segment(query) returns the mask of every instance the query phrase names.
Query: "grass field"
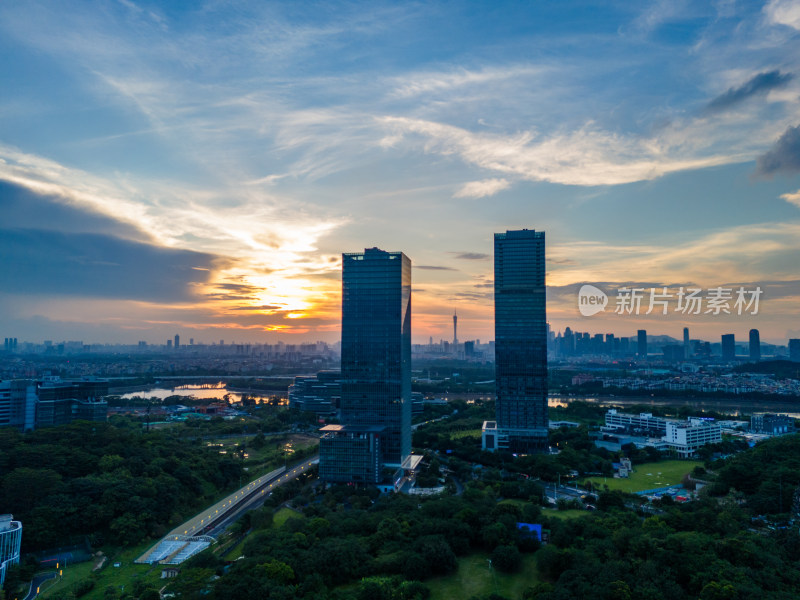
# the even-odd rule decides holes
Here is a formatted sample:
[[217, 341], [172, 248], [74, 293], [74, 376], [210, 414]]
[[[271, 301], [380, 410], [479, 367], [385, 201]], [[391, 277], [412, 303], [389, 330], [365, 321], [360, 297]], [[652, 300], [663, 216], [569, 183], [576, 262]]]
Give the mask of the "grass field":
[[303, 518], [302, 513], [292, 509], [286, 507], [282, 507], [274, 514], [273, 519], [273, 527], [277, 528], [282, 526], [288, 519], [293, 518]]
[[673, 485], [680, 483], [684, 475], [692, 471], [695, 466], [703, 466], [703, 461], [670, 460], [658, 462], [634, 465], [634, 472], [627, 478], [593, 478], [584, 482], [584, 487], [588, 486], [589, 480], [596, 489], [602, 489], [605, 484], [611, 490], [618, 490], [631, 493]]
[[542, 514], [548, 517], [553, 517], [566, 520], [578, 518], [591, 514], [589, 511], [576, 509], [560, 510], [546, 508], [548, 509], [543, 509]]
[[425, 585], [431, 589], [431, 600], [440, 600], [463, 599], [495, 593], [510, 599], [519, 599], [526, 589], [538, 582], [538, 575], [535, 565], [534, 556], [530, 554], [523, 555], [523, 561], [521, 571], [512, 575], [500, 573], [490, 568], [487, 554], [480, 553], [458, 559], [458, 570], [454, 574], [425, 581]]
[[524, 500], [516, 499], [504, 499], [497, 504], [506, 505], [513, 505], [517, 506], [521, 509], [525, 507], [529, 503]]
[[476, 429], [474, 430], [454, 431], [449, 434], [451, 439], [456, 439], [466, 437], [473, 437], [477, 438], [481, 437], [481, 429]]
[[[82, 600], [103, 600], [106, 588], [110, 586], [121, 592], [124, 585], [129, 589], [131, 584], [137, 579], [141, 579], [158, 589], [164, 585], [160, 580], [160, 576], [163, 565], [155, 566], [134, 564], [133, 561], [141, 555], [153, 543], [151, 541], [128, 549], [109, 554], [105, 565], [100, 571], [91, 574], [92, 562], [79, 563], [73, 566], [67, 566], [61, 579], [48, 586], [40, 596], [45, 599], [70, 589], [74, 583], [85, 578], [96, 577], [95, 587], [86, 595], [82, 596]], [[113, 566], [116, 562], [120, 563], [120, 567]]]
[[223, 556], [224, 559], [229, 561], [237, 559], [243, 555], [243, 551], [244, 545], [247, 540], [247, 536], [239, 542], [225, 553]]
[[62, 577], [52, 580], [48, 580], [41, 586], [43, 590], [40, 595], [43, 599], [54, 595], [57, 591], [68, 589], [78, 581], [83, 579], [89, 576], [93, 565], [93, 561], [86, 561], [88, 562], [78, 563], [63, 570]]

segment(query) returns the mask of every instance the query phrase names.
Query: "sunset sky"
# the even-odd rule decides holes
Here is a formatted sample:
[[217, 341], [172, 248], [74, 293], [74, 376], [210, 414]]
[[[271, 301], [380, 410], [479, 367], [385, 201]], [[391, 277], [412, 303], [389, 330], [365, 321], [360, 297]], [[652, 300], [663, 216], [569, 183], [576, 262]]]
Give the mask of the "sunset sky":
[[[729, 332], [744, 342], [750, 327], [760, 328], [762, 340], [780, 343], [800, 335], [800, 1], [498, 2], [186, 2], [11, 0], [0, 5], [0, 338], [162, 343], [176, 333], [199, 342], [337, 341], [340, 327], [340, 254], [370, 247], [404, 251], [413, 261], [413, 341], [451, 337], [453, 309], [459, 314], [459, 339], [493, 339], [491, 235], [509, 229], [546, 230], [551, 328], [634, 335], [637, 329], [680, 337], [683, 326], [712, 341]], [[578, 314], [577, 289], [585, 282], [609, 291], [622, 286], [762, 287], [758, 316]]]

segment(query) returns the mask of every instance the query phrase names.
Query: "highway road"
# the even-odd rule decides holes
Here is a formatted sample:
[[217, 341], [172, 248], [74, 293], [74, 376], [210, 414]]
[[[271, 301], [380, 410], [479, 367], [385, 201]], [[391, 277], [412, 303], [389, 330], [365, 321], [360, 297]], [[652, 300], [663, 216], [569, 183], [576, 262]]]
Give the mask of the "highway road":
[[317, 455], [289, 469], [282, 467], [256, 479], [227, 497], [211, 506], [180, 526], [174, 529], [135, 561], [143, 564], [147, 562], [149, 556], [163, 541], [193, 536], [208, 535], [213, 537], [223, 531], [229, 524], [237, 519], [245, 512], [260, 505], [269, 495], [272, 489], [294, 479], [310, 469], [319, 460]]
[[227, 497], [211, 506], [191, 519], [177, 527], [170, 532], [164, 537], [172, 537], [182, 535], [192, 536], [201, 534], [208, 524], [214, 522], [249, 494], [263, 487], [265, 483], [272, 480], [286, 468], [282, 467], [256, 479]]
[[206, 535], [215, 537], [222, 533], [228, 525], [234, 522], [246, 512], [252, 510], [261, 506], [274, 488], [290, 481], [296, 478], [311, 468], [319, 461], [319, 456], [314, 456], [306, 461], [288, 470], [277, 479], [271, 483], [266, 485], [261, 489], [261, 493], [253, 494], [247, 502], [240, 505], [234, 510], [227, 515], [220, 521], [214, 525], [213, 529], [209, 530]]

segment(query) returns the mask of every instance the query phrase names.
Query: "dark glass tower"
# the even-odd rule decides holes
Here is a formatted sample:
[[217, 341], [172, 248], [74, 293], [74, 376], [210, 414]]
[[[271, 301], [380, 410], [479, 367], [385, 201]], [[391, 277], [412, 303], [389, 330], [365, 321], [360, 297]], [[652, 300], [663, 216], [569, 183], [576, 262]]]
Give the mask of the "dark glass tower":
[[759, 362], [761, 359], [760, 338], [760, 334], [758, 329], [751, 329], [749, 332], [749, 350], [750, 360], [753, 362]]
[[399, 466], [411, 453], [411, 261], [401, 252], [386, 252], [373, 247], [360, 253], [343, 254], [341, 378], [341, 417], [345, 426], [383, 426], [382, 441], [383, 465]]
[[646, 330], [637, 330], [637, 352], [638, 356], [642, 359], [647, 359], [648, 355], [647, 340], [647, 334]]
[[531, 229], [494, 234], [495, 283], [495, 353], [496, 375], [496, 429], [506, 432], [509, 449], [522, 452], [539, 451], [546, 448], [548, 427], [547, 404], [547, 355], [545, 269], [545, 234]]
[[734, 334], [723, 334], [721, 337], [721, 348], [722, 360], [731, 361], [735, 360], [735, 338]]

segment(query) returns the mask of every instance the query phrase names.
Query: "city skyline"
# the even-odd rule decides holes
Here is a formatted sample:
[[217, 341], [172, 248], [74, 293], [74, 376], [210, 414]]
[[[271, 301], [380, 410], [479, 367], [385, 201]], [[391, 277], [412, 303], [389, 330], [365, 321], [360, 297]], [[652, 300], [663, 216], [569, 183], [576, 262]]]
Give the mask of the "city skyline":
[[[338, 275], [342, 253], [368, 247], [403, 248], [414, 264], [415, 343], [451, 338], [455, 310], [460, 340], [492, 339], [492, 233], [524, 224], [548, 232], [548, 315], [551, 328], [634, 335], [638, 328], [679, 338], [684, 325], [698, 338], [715, 340], [729, 332], [744, 341], [750, 329], [759, 329], [762, 342], [783, 344], [800, 336], [800, 281], [795, 263], [800, 247], [800, 21], [797, 3], [786, 0], [700, 5], [679, 2], [456, 5], [207, 3], [192, 7], [125, 0], [117, 3], [8, 3], [0, 6], [0, 74], [10, 85], [0, 95], [0, 247], [5, 260], [0, 273], [0, 327], [3, 337], [160, 344], [172, 337], [257, 343], [334, 341], [340, 336]], [[623, 287], [763, 288], [758, 315], [618, 315], [612, 311], [581, 318], [576, 295], [584, 283], [610, 292]]]

